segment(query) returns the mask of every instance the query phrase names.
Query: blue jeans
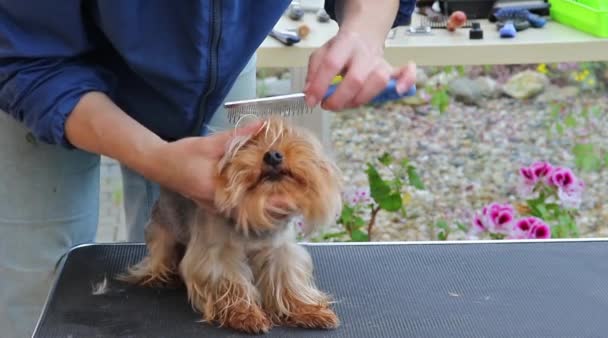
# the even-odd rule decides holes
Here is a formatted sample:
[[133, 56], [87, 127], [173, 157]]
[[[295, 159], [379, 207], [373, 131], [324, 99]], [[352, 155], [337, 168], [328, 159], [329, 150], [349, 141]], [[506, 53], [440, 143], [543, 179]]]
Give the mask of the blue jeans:
[[[69, 249], [80, 244], [94, 242], [99, 218], [100, 156], [79, 150], [68, 150], [55, 146], [37, 142], [24, 127], [4, 112], [0, 112], [0, 338], [18, 338], [31, 336], [55, 275], [58, 263]], [[124, 166], [122, 167], [124, 198], [128, 242], [143, 242], [145, 226], [152, 206], [158, 195], [159, 187]], [[229, 94], [227, 100], [255, 98], [255, 56], [245, 68]], [[202, 133], [218, 130], [224, 130], [231, 127], [221, 107]]]

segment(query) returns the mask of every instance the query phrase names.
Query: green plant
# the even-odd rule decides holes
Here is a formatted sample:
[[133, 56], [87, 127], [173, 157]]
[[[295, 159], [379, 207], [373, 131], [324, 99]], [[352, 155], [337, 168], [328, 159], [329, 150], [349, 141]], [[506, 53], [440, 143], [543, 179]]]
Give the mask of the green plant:
[[[608, 150], [598, 146], [585, 140], [588, 134], [598, 130], [598, 125], [603, 125], [600, 119], [602, 118], [602, 110], [598, 107], [590, 108], [586, 106], [575, 110], [570, 108], [568, 104], [564, 102], [553, 102], [551, 106], [548, 123], [548, 131], [550, 138], [555, 132], [560, 136], [569, 135], [574, 141], [571, 151], [574, 157], [576, 168], [582, 171], [598, 171], [608, 166]], [[575, 132], [577, 129], [586, 131], [585, 133]]]
[[[431, 231], [431, 238], [441, 240], [439, 241], [444, 241], [448, 240], [448, 236], [452, 233], [453, 229], [446, 220], [441, 219], [435, 223], [430, 225]], [[466, 233], [468, 230], [468, 225], [459, 222], [455, 224], [456, 229], [460, 231]]]
[[[369, 188], [355, 189], [344, 193], [344, 203], [342, 212], [336, 223], [342, 226], [343, 230], [337, 232], [324, 234], [322, 238], [326, 240], [331, 239], [340, 239], [346, 236], [352, 241], [371, 241], [378, 213], [382, 211], [393, 213], [398, 213], [403, 217], [407, 217], [406, 206], [405, 202], [411, 198], [407, 188], [424, 189], [425, 187], [415, 168], [407, 158], [398, 160], [388, 153], [384, 153], [373, 162], [368, 162], [365, 171], [367, 175]], [[383, 175], [382, 171], [388, 173]]]
[[431, 106], [438, 110], [441, 114], [442, 113], [446, 112], [449, 106], [450, 102], [450, 98], [446, 87], [442, 85], [437, 85], [436, 87], [428, 86], [426, 89], [427, 93], [431, 96], [430, 102]]

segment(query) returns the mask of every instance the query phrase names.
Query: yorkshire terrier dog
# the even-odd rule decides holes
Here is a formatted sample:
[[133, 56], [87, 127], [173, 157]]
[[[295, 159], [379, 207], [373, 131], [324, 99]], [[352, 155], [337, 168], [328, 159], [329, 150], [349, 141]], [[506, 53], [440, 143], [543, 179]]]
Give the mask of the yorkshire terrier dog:
[[204, 321], [248, 333], [267, 333], [273, 325], [325, 329], [337, 328], [339, 319], [330, 307], [331, 297], [315, 286], [312, 260], [309, 254], [296, 240], [296, 229], [291, 224], [293, 217], [302, 217], [305, 225], [303, 231], [308, 234], [320, 226], [330, 224], [342, 210], [340, 170], [324, 152], [320, 142], [305, 129], [289, 124], [284, 118], [268, 118], [258, 133], [245, 137], [235, 137], [217, 167], [214, 208], [209, 210], [180, 195], [164, 189], [154, 207], [146, 231], [147, 256], [120, 278], [141, 285], [158, 286], [177, 281], [185, 284], [189, 301], [195, 310], [202, 314]]

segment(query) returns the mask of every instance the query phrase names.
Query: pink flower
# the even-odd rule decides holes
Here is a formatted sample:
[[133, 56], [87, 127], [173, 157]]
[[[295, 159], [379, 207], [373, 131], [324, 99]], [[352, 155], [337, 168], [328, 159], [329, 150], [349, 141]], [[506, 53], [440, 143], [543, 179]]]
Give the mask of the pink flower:
[[552, 173], [553, 168], [550, 163], [542, 161], [538, 162], [534, 162], [530, 168], [539, 180], [547, 177]]
[[520, 219], [516, 222], [512, 232], [509, 234], [508, 238], [513, 239], [547, 239], [551, 237], [551, 230], [549, 226], [541, 219], [533, 216]]
[[515, 210], [510, 204], [491, 203], [482, 209], [482, 212], [475, 215], [473, 221], [471, 229], [472, 233], [476, 233], [487, 232], [499, 234], [506, 234], [510, 233], [513, 225]]
[[356, 189], [351, 189], [344, 193], [344, 199], [346, 203], [352, 207], [361, 204], [368, 204], [373, 203], [370, 192], [369, 188], [354, 188]]
[[549, 226], [543, 222], [542, 221], [538, 223], [531, 229], [530, 233], [532, 237], [532, 238], [541, 239], [547, 239], [551, 238], [551, 230]]
[[557, 189], [557, 194], [562, 206], [569, 208], [579, 208], [582, 198], [582, 193], [584, 189], [584, 182], [576, 177], [572, 171], [568, 168], [558, 167], [552, 171], [548, 181], [548, 185]]
[[520, 168], [520, 179], [519, 183], [517, 187], [518, 192], [521, 196], [525, 198], [532, 197], [534, 190], [538, 183], [546, 183], [548, 178], [552, 172], [553, 168], [550, 163], [542, 161], [533, 163], [531, 166]]
[[476, 214], [473, 219], [472, 228], [471, 226], [472, 233], [476, 234], [488, 231], [488, 227], [482, 216], [483, 215]]
[[549, 185], [555, 187], [564, 189], [574, 184], [576, 179], [573, 173], [570, 169], [561, 167], [557, 167], [551, 174], [548, 181]]

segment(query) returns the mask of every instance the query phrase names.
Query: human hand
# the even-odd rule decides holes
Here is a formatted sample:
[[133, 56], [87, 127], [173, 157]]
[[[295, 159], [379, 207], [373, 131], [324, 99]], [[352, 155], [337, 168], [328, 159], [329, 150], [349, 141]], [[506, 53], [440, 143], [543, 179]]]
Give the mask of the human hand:
[[160, 184], [194, 201], [202, 207], [212, 207], [216, 188], [214, 180], [219, 160], [224, 156], [227, 145], [233, 137], [252, 134], [260, 130], [263, 122], [257, 121], [241, 128], [222, 132], [202, 137], [189, 137], [173, 142], [165, 143], [157, 148], [152, 154], [158, 174], [154, 179]]
[[391, 78], [397, 79], [397, 92], [404, 93], [416, 82], [416, 66], [412, 63], [402, 67], [395, 68], [384, 59], [382, 45], [377, 43], [377, 39], [347, 30], [341, 30], [337, 35], [312, 54], [309, 60], [308, 71], [304, 90], [307, 104], [311, 107], [319, 104], [334, 77], [339, 74], [343, 75], [343, 80], [338, 86], [334, 94], [320, 104], [323, 109], [335, 111], [357, 107], [370, 101], [384, 89]]

